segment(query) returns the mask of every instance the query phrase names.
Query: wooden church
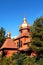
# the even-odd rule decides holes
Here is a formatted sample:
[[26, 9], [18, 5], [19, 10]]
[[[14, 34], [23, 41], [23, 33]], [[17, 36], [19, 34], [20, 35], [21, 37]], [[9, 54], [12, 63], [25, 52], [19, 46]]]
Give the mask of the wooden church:
[[30, 30], [30, 26], [27, 22], [26, 17], [25, 19], [24, 17], [23, 22], [20, 26], [19, 33], [20, 31], [19, 37], [18, 35], [15, 39], [14, 37], [14, 40], [12, 40], [10, 32], [7, 33], [7, 38], [3, 44], [0, 50], [2, 50], [0, 52], [2, 53], [3, 51], [3, 55], [8, 56], [12, 56], [13, 53], [18, 53], [19, 52], [23, 53], [30, 54], [28, 51], [29, 47], [29, 44], [31, 47], [31, 41]]

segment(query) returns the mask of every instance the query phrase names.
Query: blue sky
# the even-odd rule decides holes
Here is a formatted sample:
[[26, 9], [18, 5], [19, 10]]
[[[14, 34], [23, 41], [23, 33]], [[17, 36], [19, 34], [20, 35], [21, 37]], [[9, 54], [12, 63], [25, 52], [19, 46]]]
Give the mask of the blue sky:
[[0, 27], [4, 27], [6, 31], [6, 34], [9, 30], [11, 33], [12, 37], [14, 37], [18, 35], [19, 33], [19, 27], [20, 25], [23, 21], [24, 15], [26, 17], [29, 24], [32, 25], [35, 19], [41, 16], [43, 16], [43, 0], [0, 0]]

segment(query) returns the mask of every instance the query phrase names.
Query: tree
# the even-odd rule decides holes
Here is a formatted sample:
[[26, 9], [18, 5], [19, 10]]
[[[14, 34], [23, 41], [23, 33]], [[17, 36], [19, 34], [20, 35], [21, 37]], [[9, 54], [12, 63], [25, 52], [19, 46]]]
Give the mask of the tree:
[[[12, 60], [15, 62], [16, 62], [15, 65], [23, 65], [23, 61], [26, 57], [26, 54], [25, 54], [17, 53], [19, 54], [15, 54], [12, 56]], [[16, 60], [16, 61], [15, 61], [15, 60]]]
[[5, 40], [5, 30], [2, 26], [0, 29], [0, 47], [1, 47]]
[[42, 55], [43, 53], [43, 17], [39, 17], [41, 18], [36, 19], [36, 21], [34, 21], [34, 23], [31, 29], [32, 42], [31, 48], [35, 51], [40, 53], [39, 54], [41, 53]]

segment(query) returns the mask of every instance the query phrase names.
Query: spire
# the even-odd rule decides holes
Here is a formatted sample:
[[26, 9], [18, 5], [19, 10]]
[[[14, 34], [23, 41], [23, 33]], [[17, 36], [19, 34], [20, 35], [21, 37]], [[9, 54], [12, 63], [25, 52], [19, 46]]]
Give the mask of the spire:
[[8, 39], [9, 38], [11, 37], [11, 33], [9, 31], [7, 34]]

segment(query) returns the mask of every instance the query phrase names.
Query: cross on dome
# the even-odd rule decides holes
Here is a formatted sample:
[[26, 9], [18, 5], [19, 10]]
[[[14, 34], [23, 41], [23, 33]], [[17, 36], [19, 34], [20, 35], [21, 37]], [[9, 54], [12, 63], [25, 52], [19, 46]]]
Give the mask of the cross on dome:
[[23, 20], [23, 23], [26, 23], [27, 21], [25, 17]]

